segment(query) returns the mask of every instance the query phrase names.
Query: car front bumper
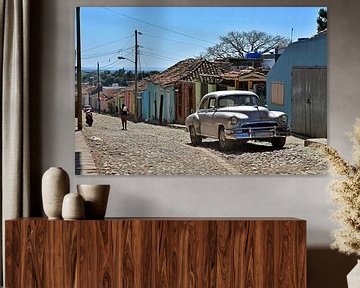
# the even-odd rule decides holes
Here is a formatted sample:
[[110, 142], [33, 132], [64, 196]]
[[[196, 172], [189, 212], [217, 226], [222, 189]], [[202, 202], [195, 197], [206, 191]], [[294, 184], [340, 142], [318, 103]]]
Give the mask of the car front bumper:
[[244, 139], [249, 140], [254, 139], [267, 139], [277, 137], [285, 137], [290, 135], [290, 129], [287, 127], [274, 126], [272, 127], [249, 127], [245, 128], [229, 129], [225, 130], [225, 137], [230, 140], [237, 140]]

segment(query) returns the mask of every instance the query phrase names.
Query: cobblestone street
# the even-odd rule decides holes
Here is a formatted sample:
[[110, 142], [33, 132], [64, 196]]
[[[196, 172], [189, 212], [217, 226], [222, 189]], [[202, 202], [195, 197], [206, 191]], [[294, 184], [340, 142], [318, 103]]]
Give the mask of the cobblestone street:
[[94, 123], [92, 127], [84, 126], [82, 132], [84, 136], [89, 150], [100, 175], [256, 175], [323, 175], [327, 173], [327, 165], [321, 154], [310, 147], [304, 147], [303, 140], [290, 136], [283, 150], [274, 150], [271, 145], [265, 142], [248, 143], [242, 147], [236, 147], [233, 151], [224, 153], [217, 150], [217, 141], [206, 139], [200, 147], [194, 147], [190, 145], [189, 133], [182, 129], [154, 125], [143, 123], [134, 123], [128, 120], [128, 130], [122, 130], [120, 118], [94, 113]]

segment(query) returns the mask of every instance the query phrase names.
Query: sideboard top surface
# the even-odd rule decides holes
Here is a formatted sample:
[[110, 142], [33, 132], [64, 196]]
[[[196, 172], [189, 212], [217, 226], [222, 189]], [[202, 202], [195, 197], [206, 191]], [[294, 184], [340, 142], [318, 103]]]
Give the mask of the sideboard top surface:
[[[291, 217], [108, 217], [102, 220], [73, 220], [76, 221], [131, 221], [135, 220], [142, 221], [306, 221], [307, 220]], [[48, 218], [43, 217], [39, 217], [35, 218], [31, 217], [27, 218], [26, 217], [22, 218], [9, 219], [5, 221], [30, 221], [34, 220], [39, 221], [66, 221], [61, 219], [55, 220], [48, 220]]]

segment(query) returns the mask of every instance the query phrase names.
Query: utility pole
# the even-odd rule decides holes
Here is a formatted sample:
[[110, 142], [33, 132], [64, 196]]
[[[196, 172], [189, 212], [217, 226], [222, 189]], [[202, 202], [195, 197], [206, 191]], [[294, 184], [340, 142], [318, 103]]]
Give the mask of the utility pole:
[[82, 131], [82, 89], [81, 68], [81, 47], [80, 26], [80, 7], [76, 7], [76, 36], [77, 52], [76, 50], [77, 58], [77, 101], [75, 109], [76, 110], [75, 114], [77, 117], [77, 121], [78, 131]]
[[98, 113], [101, 114], [100, 96], [100, 77], [99, 62], [97, 62], [97, 85], [98, 101]]
[[137, 97], [138, 92], [137, 81], [138, 76], [137, 74], [138, 56], [138, 49], [137, 38], [138, 32], [139, 31], [135, 30], [135, 88], [134, 95], [135, 93], [134, 112], [134, 122], [137, 123], [138, 117], [137, 118], [138, 113], [137, 108], [138, 110], [137, 100], [138, 102]]
[[136, 123], [138, 120], [138, 74], [137, 70], [138, 64], [138, 46], [139, 48], [137, 36], [140, 35], [142, 35], [142, 33], [135, 30], [135, 61], [132, 60], [121, 56], [118, 57], [119, 60], [124, 59], [125, 59], [135, 64], [135, 72], [134, 95], [134, 122]]

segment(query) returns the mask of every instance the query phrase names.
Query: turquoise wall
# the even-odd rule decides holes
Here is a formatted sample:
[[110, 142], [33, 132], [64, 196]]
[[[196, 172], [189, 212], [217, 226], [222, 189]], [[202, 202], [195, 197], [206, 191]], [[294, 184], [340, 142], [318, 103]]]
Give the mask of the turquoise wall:
[[[327, 35], [318, 35], [316, 37], [292, 43], [286, 49], [272, 68], [267, 75], [267, 104], [269, 109], [272, 110], [282, 111], [287, 113], [289, 117], [289, 123], [291, 123], [291, 105], [292, 83], [291, 74], [292, 68], [296, 66], [327, 67]], [[284, 105], [281, 106], [271, 103], [271, 84], [274, 82], [280, 82], [284, 84]]]
[[[174, 123], [175, 119], [175, 103], [174, 88], [173, 86], [163, 87], [150, 82], [148, 84], [148, 105], [147, 103], [149, 119], [151, 121], [159, 121], [160, 109], [160, 103], [161, 95], [163, 95], [163, 109], [162, 113], [163, 117], [162, 118], [163, 122]], [[143, 108], [145, 104], [147, 104], [143, 103]]]
[[142, 120], [146, 120], [149, 119], [150, 115], [150, 104], [149, 106], [150, 101], [149, 94], [149, 90], [146, 90], [141, 93], [142, 99]]
[[[156, 101], [156, 87], [152, 82], [148, 82], [147, 87], [147, 88], [149, 95], [148, 97], [149, 101], [148, 105], [149, 109], [149, 120], [154, 121], [157, 119], [157, 116], [155, 112], [155, 107], [157, 106]], [[144, 104], [145, 106], [145, 103]]]

